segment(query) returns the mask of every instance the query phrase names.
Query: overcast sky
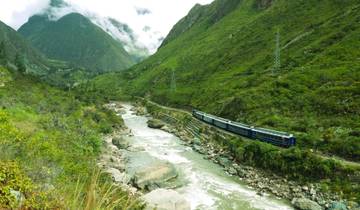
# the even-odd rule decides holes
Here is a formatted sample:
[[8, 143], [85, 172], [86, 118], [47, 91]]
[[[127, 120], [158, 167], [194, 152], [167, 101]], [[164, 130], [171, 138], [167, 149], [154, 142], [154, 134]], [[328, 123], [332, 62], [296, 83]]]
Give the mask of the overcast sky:
[[[103, 17], [112, 17], [116, 19], [120, 22], [128, 24], [137, 34], [143, 43], [151, 48], [150, 44], [155, 44], [160, 37], [165, 37], [175, 23], [187, 14], [187, 13], [196, 3], [205, 4], [211, 3], [214, 0], [63, 0], [70, 4], [75, 11], [80, 12], [90, 12]], [[15, 29], [18, 29], [22, 24], [26, 22], [29, 17], [42, 11], [48, 7], [50, 0], [0, 0], [2, 1], [0, 9], [0, 20], [11, 26]], [[152, 35], [146, 34], [147, 29], [151, 30]]]

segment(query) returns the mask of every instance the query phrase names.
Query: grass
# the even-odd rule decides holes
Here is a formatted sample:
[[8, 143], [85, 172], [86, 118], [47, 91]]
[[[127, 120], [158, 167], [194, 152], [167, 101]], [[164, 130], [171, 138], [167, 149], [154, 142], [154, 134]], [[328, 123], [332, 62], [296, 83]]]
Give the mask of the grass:
[[[77, 183], [75, 192], [68, 200], [72, 202], [67, 205], [70, 209], [93, 210], [98, 210], [107, 209], [111, 210], [116, 209], [142, 209], [143, 205], [135, 196], [130, 196], [119, 187], [115, 185], [109, 180], [104, 184], [104, 177], [106, 180], [106, 176], [99, 171], [98, 170], [94, 170], [93, 174], [88, 184], [81, 184], [80, 181]], [[82, 193], [85, 192], [85, 195]]]

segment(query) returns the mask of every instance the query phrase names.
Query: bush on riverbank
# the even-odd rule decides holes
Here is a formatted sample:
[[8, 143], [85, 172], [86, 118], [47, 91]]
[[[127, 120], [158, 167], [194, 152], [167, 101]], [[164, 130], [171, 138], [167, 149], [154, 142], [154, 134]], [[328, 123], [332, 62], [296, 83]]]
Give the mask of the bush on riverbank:
[[289, 149], [278, 148], [278, 147], [268, 144], [249, 140], [243, 140], [237, 137], [229, 139], [216, 138], [214, 141], [218, 144], [220, 144], [228, 149], [235, 157], [238, 162], [264, 169], [285, 177], [303, 182], [311, 181], [309, 182], [319, 181], [323, 184], [324, 188], [330, 187], [333, 191], [344, 195], [348, 198], [360, 197], [360, 184], [355, 182], [360, 176], [360, 168], [356, 166], [347, 165], [333, 159], [322, 157], [306, 149], [302, 150], [300, 148], [296, 147]]

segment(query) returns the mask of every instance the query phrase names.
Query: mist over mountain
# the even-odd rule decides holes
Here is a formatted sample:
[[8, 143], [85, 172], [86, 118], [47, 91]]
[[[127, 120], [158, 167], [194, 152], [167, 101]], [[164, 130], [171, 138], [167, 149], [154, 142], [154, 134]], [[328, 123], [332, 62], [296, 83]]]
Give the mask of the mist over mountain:
[[[78, 7], [70, 4], [62, 0], [51, 0], [47, 8], [43, 11], [37, 14], [32, 17], [38, 16], [45, 17], [50, 21], [56, 21], [68, 14], [73, 13], [78, 13], [89, 19], [93, 23], [98, 26], [110, 35], [116, 40], [121, 43], [127, 52], [137, 60], [141, 60], [151, 55], [148, 49], [139, 39], [139, 38], [131, 28], [129, 25], [122, 23], [115, 19], [111, 17], [104, 17], [90, 11], [85, 10]], [[32, 16], [28, 19], [31, 20]]]

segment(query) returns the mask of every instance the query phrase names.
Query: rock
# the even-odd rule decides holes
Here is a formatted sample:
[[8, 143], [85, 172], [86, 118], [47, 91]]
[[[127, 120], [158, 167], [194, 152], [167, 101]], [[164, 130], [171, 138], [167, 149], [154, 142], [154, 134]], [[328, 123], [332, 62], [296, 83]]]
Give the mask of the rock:
[[204, 150], [201, 146], [195, 145], [194, 144], [192, 148], [197, 152], [201, 154], [206, 154], [205, 148]]
[[262, 191], [258, 191], [256, 194], [260, 196], [264, 196], [266, 194]]
[[115, 137], [113, 138], [112, 139], [112, 144], [116, 146], [119, 149], [127, 149], [130, 145], [128, 141], [122, 137]]
[[228, 167], [231, 166], [232, 162], [228, 159], [223, 157], [218, 157], [217, 160], [220, 165], [224, 167]]
[[128, 184], [130, 181], [130, 177], [125, 173], [119, 172], [121, 171], [115, 168], [110, 168], [105, 171], [110, 174], [111, 174], [111, 177], [112, 175], [114, 181], [118, 183]]
[[235, 168], [231, 167], [227, 170], [228, 172], [228, 173], [232, 175], [236, 175], [237, 174], [237, 170]]
[[16, 205], [15, 203], [16, 207], [21, 207], [23, 203], [23, 202], [25, 199], [24, 195], [19, 191], [18, 191], [11, 189], [10, 188], [10, 193], [14, 198], [15, 196]]
[[306, 186], [303, 186], [302, 189], [302, 190], [306, 192], [310, 189]]
[[127, 150], [131, 152], [141, 152], [145, 151], [145, 148], [140, 146], [132, 146], [127, 149]]
[[150, 190], [159, 188], [171, 185], [171, 181], [175, 179], [178, 175], [177, 171], [173, 165], [167, 162], [163, 162], [159, 161], [161, 162], [155, 162], [143, 168], [141, 168], [137, 171], [135, 173], [133, 177], [132, 178], [132, 182], [136, 187], [140, 189], [149, 191]]
[[156, 129], [160, 129], [164, 126], [166, 125], [161, 121], [156, 119], [151, 119], [147, 122], [148, 126], [148, 127]]
[[192, 142], [194, 145], [201, 145], [201, 142], [199, 138], [194, 138]]
[[160, 210], [190, 210], [191, 208], [190, 203], [181, 195], [177, 192], [173, 190], [161, 189], [157, 189], [147, 194], [142, 197], [147, 204], [145, 210], [151, 210], [155, 209]]
[[136, 110], [136, 114], [139, 115], [145, 115], [146, 113], [146, 111], [144, 107], [137, 107]]
[[310, 195], [316, 195], [316, 190], [313, 188], [311, 188], [310, 191]]
[[301, 210], [322, 210], [322, 207], [320, 205], [313, 201], [305, 198], [294, 198], [291, 203], [298, 209]]
[[329, 210], [347, 210], [347, 208], [345, 204], [341, 202], [333, 202], [328, 209]]

